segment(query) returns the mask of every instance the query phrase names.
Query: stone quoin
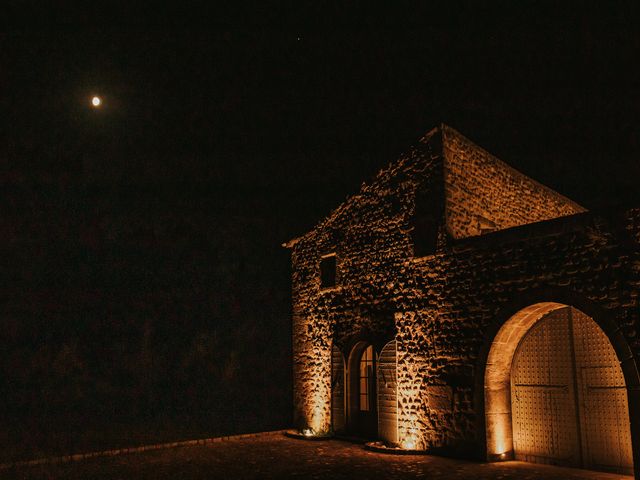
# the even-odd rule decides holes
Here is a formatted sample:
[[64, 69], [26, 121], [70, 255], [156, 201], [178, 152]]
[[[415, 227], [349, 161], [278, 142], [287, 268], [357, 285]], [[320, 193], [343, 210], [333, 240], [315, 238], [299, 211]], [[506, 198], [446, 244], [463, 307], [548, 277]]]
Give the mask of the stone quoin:
[[640, 291], [640, 207], [602, 213], [592, 212], [511, 168], [448, 126], [442, 125], [431, 131], [304, 235], [284, 243], [291, 250], [294, 393], [294, 427], [315, 435], [342, 434], [382, 441], [393, 447], [489, 461], [512, 459], [634, 474], [640, 480], [640, 349], [638, 299]]

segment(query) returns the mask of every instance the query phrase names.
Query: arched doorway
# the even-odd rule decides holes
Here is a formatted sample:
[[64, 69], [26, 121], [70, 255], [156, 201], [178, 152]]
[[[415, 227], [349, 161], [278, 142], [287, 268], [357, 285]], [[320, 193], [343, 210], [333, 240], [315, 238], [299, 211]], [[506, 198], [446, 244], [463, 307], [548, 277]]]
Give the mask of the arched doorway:
[[353, 348], [349, 356], [347, 373], [348, 379], [348, 412], [347, 421], [349, 434], [372, 439], [377, 437], [377, 398], [376, 377], [377, 359], [375, 350], [372, 344], [365, 342], [358, 342]]
[[[396, 340], [391, 340], [376, 354], [373, 346], [361, 341], [353, 350], [346, 370], [343, 352], [334, 344], [332, 348], [331, 413], [331, 423], [333, 431], [338, 434], [348, 433], [369, 438], [377, 436], [390, 444], [397, 444], [398, 440], [397, 371], [397, 355]], [[356, 379], [351, 385], [345, 374], [351, 365], [349, 378]], [[348, 400], [348, 394], [357, 398], [357, 402]], [[366, 366], [370, 368], [366, 375], [362, 375]], [[368, 402], [369, 411], [361, 409]], [[363, 400], [363, 389], [367, 394], [367, 399]], [[376, 395], [372, 398], [371, 393], [377, 390]], [[375, 372], [375, 378], [368, 375]], [[377, 420], [377, 428], [372, 424]], [[358, 359], [356, 371], [355, 359]], [[372, 369], [371, 362], [375, 365]]]
[[579, 310], [559, 303], [545, 302], [526, 307], [508, 320], [498, 332], [490, 350], [485, 375], [485, 403], [488, 453], [495, 458], [515, 458], [520, 460], [626, 473], [633, 473], [633, 466], [627, 391], [619, 360], [608, 338], [594, 320]]

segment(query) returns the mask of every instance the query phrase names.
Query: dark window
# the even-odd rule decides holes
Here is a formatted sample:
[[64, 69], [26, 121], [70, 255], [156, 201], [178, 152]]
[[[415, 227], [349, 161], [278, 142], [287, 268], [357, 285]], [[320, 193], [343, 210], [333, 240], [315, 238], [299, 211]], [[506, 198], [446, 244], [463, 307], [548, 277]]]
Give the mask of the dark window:
[[420, 193], [416, 195], [414, 217], [412, 223], [413, 224], [412, 237], [414, 245], [414, 257], [420, 257], [434, 254], [437, 246], [437, 242], [439, 222], [441, 218], [441, 203], [438, 196], [433, 193], [430, 192], [426, 193]]
[[359, 407], [360, 411], [369, 411], [371, 408], [371, 402], [370, 395], [372, 390], [373, 374], [373, 349], [371, 345], [369, 345], [362, 354], [359, 367]]
[[419, 218], [414, 221], [413, 239], [414, 245], [414, 257], [420, 257], [434, 254], [436, 249], [437, 239], [437, 222], [429, 218]]
[[321, 287], [326, 288], [335, 286], [336, 282], [336, 255], [330, 255], [322, 257], [320, 265], [321, 275]]

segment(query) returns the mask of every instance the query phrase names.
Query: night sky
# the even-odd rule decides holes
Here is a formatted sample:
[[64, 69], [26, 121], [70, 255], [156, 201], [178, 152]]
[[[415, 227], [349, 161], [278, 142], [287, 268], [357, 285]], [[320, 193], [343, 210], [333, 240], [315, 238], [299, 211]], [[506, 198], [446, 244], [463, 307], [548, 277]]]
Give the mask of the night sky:
[[[448, 6], [398, 4], [392, 12], [363, 3], [335, 7], [327, 2], [294, 2], [268, 6], [183, 11], [173, 7], [42, 7], [9, 1], [9, 23], [0, 30], [0, 160], [2, 235], [6, 244], [3, 336], [10, 346], [2, 358], [5, 373], [40, 351], [42, 365], [59, 356], [51, 345], [69, 344], [80, 373], [73, 382], [80, 403], [107, 403], [123, 389], [151, 415], [213, 409], [197, 400], [212, 388], [205, 378], [216, 378], [218, 394], [250, 377], [257, 385], [252, 393], [238, 387], [231, 396], [245, 400], [252, 395], [277, 412], [269, 422], [256, 418], [225, 430], [250, 430], [285, 422], [290, 412], [288, 255], [281, 243], [304, 232], [432, 127], [444, 122], [522, 172], [592, 209], [640, 202], [637, 185], [640, 174], [640, 21], [636, 2], [602, 3], [599, 7], [511, 6], [515, 1], [470, 9], [466, 3], [441, 2]], [[15, 409], [37, 410], [41, 386], [28, 368], [3, 386]], [[161, 383], [194, 362], [200, 354], [203, 359], [180, 388]], [[255, 365], [272, 355], [274, 371], [255, 374]], [[104, 98], [100, 109], [90, 107], [93, 94]], [[182, 359], [176, 373], [168, 374], [173, 357]], [[109, 358], [125, 358], [120, 374]], [[177, 389], [186, 394], [168, 401], [167, 392]], [[148, 365], [139, 371], [127, 370], [129, 364]], [[32, 428], [45, 438], [48, 430], [38, 425]], [[208, 360], [227, 367], [203, 368]]]
[[[352, 7], [331, 9], [325, 1], [294, 6], [226, 11], [135, 10], [55, 11], [54, 18], [65, 22], [56, 27], [44, 22], [48, 12], [33, 11], [35, 28], [15, 28], [2, 35], [2, 172], [30, 175], [93, 175], [98, 179], [115, 178], [133, 181], [204, 181], [242, 188], [264, 188], [282, 196], [283, 223], [302, 221], [305, 229], [324, 213], [436, 124], [447, 123], [518, 169], [589, 206], [633, 196], [640, 144], [638, 133], [640, 38], [634, 1], [591, 9], [507, 8], [507, 3], [492, 7], [470, 9], [464, 6], [407, 8], [390, 11]], [[104, 96], [104, 108], [96, 112], [89, 109], [88, 97], [94, 93]]]

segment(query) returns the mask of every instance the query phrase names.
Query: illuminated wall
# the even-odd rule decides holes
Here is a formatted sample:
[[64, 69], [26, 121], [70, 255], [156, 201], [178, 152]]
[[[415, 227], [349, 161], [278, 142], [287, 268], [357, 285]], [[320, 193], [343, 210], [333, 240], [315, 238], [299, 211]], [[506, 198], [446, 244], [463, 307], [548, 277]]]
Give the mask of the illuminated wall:
[[[379, 346], [394, 338], [397, 342], [398, 442], [406, 448], [427, 448], [473, 458], [487, 458], [487, 441], [485, 423], [484, 373], [490, 346], [498, 330], [502, 313], [530, 297], [519, 309], [541, 302], [559, 301], [557, 296], [577, 297], [600, 307], [614, 323], [634, 365], [640, 353], [638, 310], [640, 209], [627, 210], [607, 219], [583, 211], [582, 207], [511, 169], [448, 127], [441, 127], [429, 133], [306, 234], [285, 244], [292, 250], [295, 416], [297, 425], [330, 424], [330, 369], [331, 347], [334, 343], [346, 355], [357, 340], [379, 338]], [[432, 201], [431, 223], [438, 225], [432, 254], [414, 259], [416, 198], [425, 192]], [[320, 257], [335, 252], [337, 261], [337, 286], [320, 288]]]
[[446, 214], [447, 228], [453, 238], [463, 238], [482, 234], [483, 230], [498, 230], [584, 212], [583, 207], [518, 172], [483, 149], [473, 144], [453, 129], [445, 128], [443, 132], [443, 158], [446, 189]]
[[317, 330], [310, 331], [312, 323], [304, 318], [294, 316], [294, 337], [293, 346], [295, 383], [294, 387], [295, 423], [300, 430], [310, 429], [315, 433], [324, 433], [329, 432], [331, 423], [331, 347], [326, 341], [329, 336], [328, 331]]

